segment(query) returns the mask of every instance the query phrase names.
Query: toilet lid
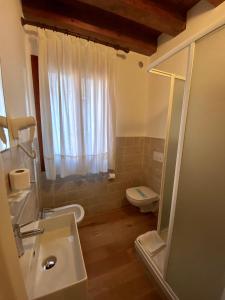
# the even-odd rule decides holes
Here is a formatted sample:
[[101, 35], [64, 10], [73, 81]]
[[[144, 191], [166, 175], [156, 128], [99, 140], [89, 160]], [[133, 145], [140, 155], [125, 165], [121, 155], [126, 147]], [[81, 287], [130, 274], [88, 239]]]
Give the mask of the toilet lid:
[[134, 199], [137, 200], [152, 199], [156, 198], [158, 195], [158, 194], [154, 192], [154, 191], [147, 187], [143, 186], [138, 186], [140, 187], [135, 187], [127, 189], [127, 194], [129, 197]]

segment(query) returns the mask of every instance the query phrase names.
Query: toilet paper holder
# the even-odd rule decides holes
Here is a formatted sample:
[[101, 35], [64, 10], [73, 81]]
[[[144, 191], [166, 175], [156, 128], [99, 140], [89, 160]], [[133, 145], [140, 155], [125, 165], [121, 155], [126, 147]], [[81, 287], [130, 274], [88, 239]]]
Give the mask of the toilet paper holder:
[[7, 144], [7, 140], [4, 130], [4, 128], [8, 128], [7, 119], [6, 117], [2, 116], [0, 116], [0, 140], [5, 144]]

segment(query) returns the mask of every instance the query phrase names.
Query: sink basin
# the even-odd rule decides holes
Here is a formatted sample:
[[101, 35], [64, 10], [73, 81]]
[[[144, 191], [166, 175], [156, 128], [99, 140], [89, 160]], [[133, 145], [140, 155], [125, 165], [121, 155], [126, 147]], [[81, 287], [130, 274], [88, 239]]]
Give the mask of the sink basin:
[[72, 299], [83, 300], [87, 299], [87, 276], [81, 248], [79, 238], [76, 222], [74, 214], [68, 214], [37, 221], [23, 228], [23, 231], [37, 228], [44, 229], [44, 233], [38, 236], [23, 240], [25, 250], [25, 254], [20, 258], [20, 262], [22, 269], [29, 299], [50, 300], [68, 300]]

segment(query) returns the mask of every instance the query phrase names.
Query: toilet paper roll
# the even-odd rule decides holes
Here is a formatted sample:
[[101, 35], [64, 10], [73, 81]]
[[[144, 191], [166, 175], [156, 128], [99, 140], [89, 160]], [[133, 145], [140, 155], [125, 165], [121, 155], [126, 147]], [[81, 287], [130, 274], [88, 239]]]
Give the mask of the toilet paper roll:
[[9, 173], [10, 183], [12, 190], [15, 191], [27, 189], [30, 187], [30, 170], [25, 168], [20, 168], [22, 169], [17, 169], [13, 170]]

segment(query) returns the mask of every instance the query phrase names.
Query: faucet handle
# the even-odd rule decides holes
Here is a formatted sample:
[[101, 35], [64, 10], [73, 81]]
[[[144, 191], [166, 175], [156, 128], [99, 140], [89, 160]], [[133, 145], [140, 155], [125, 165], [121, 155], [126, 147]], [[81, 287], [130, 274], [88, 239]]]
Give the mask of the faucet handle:
[[20, 225], [16, 223], [14, 224], [12, 224], [13, 228], [13, 232], [20, 231]]
[[15, 240], [18, 252], [18, 255], [19, 257], [23, 255], [24, 254], [24, 250], [22, 240], [27, 238], [42, 234], [44, 233], [44, 229], [37, 229], [29, 230], [25, 232], [21, 232], [21, 228], [29, 224], [33, 223], [33, 221], [22, 224], [17, 224], [19, 223], [13, 224], [13, 228]]
[[35, 221], [31, 221], [21, 224], [17, 223], [13, 224], [13, 231], [16, 232], [14, 231], [20, 232], [20, 229], [34, 222]]

